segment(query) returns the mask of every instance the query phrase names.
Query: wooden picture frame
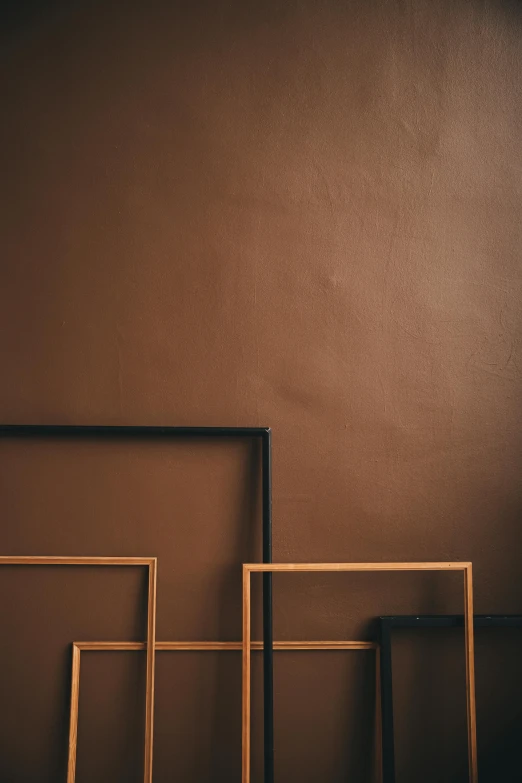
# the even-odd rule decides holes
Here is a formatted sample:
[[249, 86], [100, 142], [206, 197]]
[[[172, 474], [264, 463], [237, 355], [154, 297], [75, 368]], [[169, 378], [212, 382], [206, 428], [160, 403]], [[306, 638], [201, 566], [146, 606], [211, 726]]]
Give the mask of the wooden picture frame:
[[[273, 651], [342, 651], [346, 650], [371, 651], [375, 653], [375, 714], [376, 780], [381, 781], [382, 757], [380, 655], [380, 647], [378, 643], [365, 641], [339, 641], [273, 641]], [[73, 642], [72, 647], [71, 697], [69, 741], [68, 772], [67, 783], [75, 783], [76, 768], [81, 664], [81, 651], [147, 651], [147, 644], [142, 642]], [[170, 651], [186, 652], [191, 651], [233, 651], [242, 652], [243, 642], [186, 642], [182, 641], [172, 642], [155, 641], [155, 652]], [[251, 650], [263, 651], [263, 641], [252, 641]]]
[[[431, 629], [464, 628], [464, 617], [460, 615], [392, 615], [379, 617], [381, 649], [381, 693], [383, 776], [383, 783], [396, 783], [395, 766], [394, 725], [392, 659], [392, 630], [409, 629]], [[474, 628], [507, 628], [522, 629], [522, 615], [479, 615], [475, 614], [473, 620]]]
[[[96, 440], [102, 442], [126, 441], [137, 442], [150, 439], [162, 441], [180, 440], [195, 441], [209, 439], [255, 439], [260, 441], [261, 451], [262, 559], [264, 563], [272, 563], [272, 433], [270, 427], [126, 425], [24, 424], [0, 424], [0, 438], [13, 439], [58, 439], [66, 442], [72, 440]], [[273, 780], [273, 687], [272, 577], [269, 572], [263, 575], [263, 636], [266, 644], [263, 653], [263, 719], [264, 767], [270, 781]]]
[[[80, 557], [44, 556], [0, 556], [0, 565], [17, 566], [143, 566], [148, 568], [147, 643], [146, 689], [145, 747], [144, 756], [144, 783], [152, 783], [153, 747], [154, 691], [155, 661], [156, 608], [157, 576], [157, 558], [153, 557]], [[72, 770], [68, 767], [68, 781]], [[72, 773], [74, 780], [74, 769]]]
[[250, 783], [251, 778], [250, 761], [251, 701], [251, 577], [251, 573], [338, 572], [445, 571], [459, 571], [463, 572], [464, 590], [464, 618], [466, 665], [466, 689], [469, 783], [478, 783], [474, 653], [473, 612], [472, 562], [412, 562], [410, 563], [311, 563], [243, 564], [243, 645], [242, 686], [242, 783]]

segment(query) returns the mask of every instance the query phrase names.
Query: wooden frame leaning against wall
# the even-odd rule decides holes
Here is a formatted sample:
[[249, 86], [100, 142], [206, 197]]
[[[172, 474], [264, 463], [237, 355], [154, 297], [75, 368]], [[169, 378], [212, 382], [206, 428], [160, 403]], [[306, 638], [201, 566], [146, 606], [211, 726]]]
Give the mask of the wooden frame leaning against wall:
[[242, 678], [242, 783], [251, 783], [250, 756], [251, 706], [251, 577], [251, 573], [300, 572], [379, 572], [398, 571], [402, 572], [421, 571], [462, 571], [464, 579], [464, 613], [466, 672], [466, 689], [469, 783], [478, 783], [474, 651], [472, 567], [471, 562], [415, 562], [410, 563], [315, 563], [243, 564], [243, 655]]
[[[145, 742], [144, 757], [144, 783], [152, 783], [153, 741], [154, 695], [156, 611], [157, 561], [156, 557], [73, 557], [51, 556], [0, 556], [0, 566], [120, 566], [143, 566], [148, 568], [147, 638], [146, 692]], [[68, 771], [68, 780], [72, 778], [70, 765]], [[69, 764], [72, 756], [69, 752]], [[74, 769], [72, 773], [74, 780]]]
[[[88, 641], [86, 642], [73, 642], [72, 650], [71, 699], [68, 768], [67, 783], [75, 783], [76, 772], [81, 660], [81, 653], [88, 651], [106, 652], [111, 651], [119, 652], [126, 651], [147, 651], [147, 644], [142, 642], [104, 642]], [[380, 649], [378, 643], [363, 641], [334, 641], [273, 641], [273, 651], [343, 651], [350, 650], [375, 652], [375, 756], [376, 780], [381, 782], [382, 754], [381, 715], [380, 694]], [[155, 652], [171, 651], [182, 652], [211, 652], [232, 651], [241, 652], [243, 648], [242, 642], [183, 641], [169, 642], [155, 641]], [[253, 641], [250, 648], [255, 651], [263, 651], [263, 642]]]
[[[105, 442], [121, 441], [142, 442], [150, 439], [156, 441], [186, 440], [191, 441], [210, 439], [215, 440], [243, 438], [261, 440], [262, 561], [269, 564], [272, 560], [272, 433], [270, 427], [185, 426], [131, 425], [96, 425], [0, 424], [0, 439], [59, 440], [65, 442], [78, 439]], [[273, 782], [273, 677], [272, 614], [272, 578], [269, 572], [263, 575], [263, 635], [265, 643], [263, 651], [263, 732], [265, 777], [268, 783]]]
[[[442, 629], [464, 628], [464, 617], [460, 615], [393, 615], [379, 617], [381, 650], [381, 681], [383, 772], [383, 783], [396, 783], [395, 764], [394, 729], [393, 688], [392, 665], [392, 630], [409, 629], [438, 629], [440, 634]], [[522, 629], [522, 615], [478, 615], [474, 614], [474, 629], [482, 628]]]

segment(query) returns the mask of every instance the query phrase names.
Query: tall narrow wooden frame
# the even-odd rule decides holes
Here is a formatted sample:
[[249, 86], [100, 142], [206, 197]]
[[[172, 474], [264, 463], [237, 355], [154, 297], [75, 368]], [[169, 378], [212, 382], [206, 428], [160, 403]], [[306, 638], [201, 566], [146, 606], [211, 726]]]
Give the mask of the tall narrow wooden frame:
[[251, 574], [257, 572], [265, 573], [286, 572], [361, 572], [418, 571], [462, 571], [464, 579], [464, 617], [466, 664], [466, 695], [468, 746], [469, 783], [478, 783], [474, 652], [472, 562], [422, 562], [420, 563], [299, 563], [269, 564], [243, 564], [243, 656], [242, 679], [242, 783], [250, 783], [251, 675]]
[[[0, 556], [0, 565], [15, 566], [144, 566], [148, 568], [147, 646], [146, 685], [146, 707], [144, 761], [144, 783], [152, 783], [153, 749], [154, 691], [155, 661], [156, 604], [157, 568], [157, 558], [153, 557], [72, 557], [50, 556]], [[68, 780], [71, 773], [70, 767], [68, 773]]]
[[[367, 651], [375, 651], [375, 742], [376, 754], [375, 765], [376, 781], [382, 782], [382, 735], [381, 702], [380, 647], [378, 643], [365, 641], [273, 641], [273, 651], [342, 651], [346, 650]], [[71, 697], [69, 740], [68, 771], [67, 783], [75, 783], [76, 770], [81, 660], [81, 651], [143, 651], [148, 649], [145, 642], [106, 642], [88, 641], [86, 642], [73, 642], [72, 649]], [[170, 651], [243, 651], [243, 642], [183, 642], [167, 642], [155, 641], [155, 652]], [[262, 641], [252, 641], [251, 650], [262, 651], [264, 646]]]
[[[272, 452], [270, 427], [183, 426], [129, 425], [61, 425], [39, 424], [2, 424], [0, 428], [0, 438], [74, 439], [129, 440], [159, 439], [163, 440], [180, 439], [195, 440], [208, 438], [212, 439], [233, 438], [257, 438], [261, 440], [262, 521], [262, 555], [263, 563], [270, 563], [272, 559], [272, 493], [271, 472]], [[265, 643], [263, 654], [263, 681], [264, 763], [266, 783], [273, 783], [274, 775], [273, 746], [273, 685], [272, 610], [272, 578], [269, 572], [263, 575], [263, 635]]]

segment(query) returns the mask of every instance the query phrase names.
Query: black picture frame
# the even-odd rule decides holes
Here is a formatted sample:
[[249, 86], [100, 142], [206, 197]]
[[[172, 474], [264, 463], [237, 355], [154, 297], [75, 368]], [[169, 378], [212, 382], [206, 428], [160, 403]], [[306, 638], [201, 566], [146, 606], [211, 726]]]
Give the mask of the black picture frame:
[[[262, 549], [263, 563], [272, 563], [272, 481], [271, 477], [272, 455], [271, 429], [267, 427], [217, 427], [193, 426], [98, 425], [0, 424], [0, 438], [24, 438], [103, 439], [115, 440], [120, 439], [138, 440], [155, 439], [254, 438], [261, 438], [262, 524]], [[273, 627], [272, 604], [272, 573], [263, 573], [263, 677], [264, 775], [265, 783], [274, 783], [274, 768], [273, 685]]]
[[[381, 673], [381, 706], [382, 728], [382, 783], [396, 783], [395, 764], [394, 729], [393, 696], [392, 665], [392, 629], [464, 628], [464, 615], [394, 615], [379, 617], [379, 630]], [[474, 615], [474, 628], [492, 627], [503, 628], [522, 628], [522, 615]]]

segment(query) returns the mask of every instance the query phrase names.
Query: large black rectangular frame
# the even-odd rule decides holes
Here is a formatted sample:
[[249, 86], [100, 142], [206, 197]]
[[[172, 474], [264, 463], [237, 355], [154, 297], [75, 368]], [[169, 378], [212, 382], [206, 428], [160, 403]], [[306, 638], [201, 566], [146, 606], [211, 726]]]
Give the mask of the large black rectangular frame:
[[[261, 467], [262, 477], [262, 535], [263, 563], [272, 563], [272, 526], [271, 429], [267, 427], [229, 427], [109, 425], [68, 425], [6, 424], [0, 426], [0, 437], [9, 438], [62, 438], [66, 439], [85, 438], [116, 439], [166, 439], [177, 438], [181, 439], [230, 438], [260, 438], [262, 445]], [[263, 631], [264, 647], [263, 652], [264, 756], [264, 783], [274, 783], [273, 726], [273, 630], [272, 607], [272, 573], [263, 573]]]
[[[464, 615], [393, 615], [379, 617], [379, 627], [381, 666], [381, 704], [382, 726], [382, 756], [383, 768], [382, 783], [396, 783], [395, 764], [392, 663], [392, 641], [391, 637], [392, 629], [439, 628], [464, 628]], [[473, 615], [474, 628], [485, 627], [522, 628], [522, 615]]]

